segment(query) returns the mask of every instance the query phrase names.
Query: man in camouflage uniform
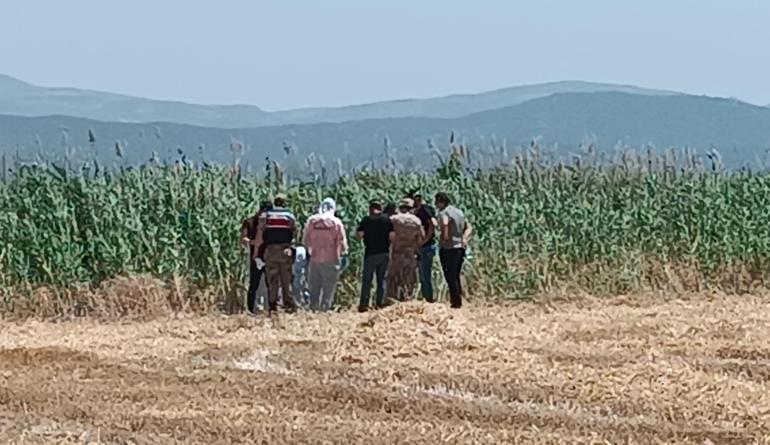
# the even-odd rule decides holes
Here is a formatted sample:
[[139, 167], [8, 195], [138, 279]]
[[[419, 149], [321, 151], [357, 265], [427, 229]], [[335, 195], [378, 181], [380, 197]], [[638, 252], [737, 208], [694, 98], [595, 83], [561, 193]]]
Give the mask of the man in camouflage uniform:
[[286, 311], [291, 313], [296, 311], [296, 305], [292, 295], [293, 270], [294, 262], [294, 250], [292, 246], [295, 237], [296, 227], [296, 220], [294, 216], [286, 207], [286, 196], [281, 194], [275, 197], [273, 208], [267, 211], [262, 232], [262, 242], [264, 246], [264, 258], [268, 291], [268, 313], [273, 316], [277, 310], [279, 290], [283, 300], [283, 305]]
[[394, 231], [391, 246], [391, 252], [387, 283], [387, 298], [402, 301], [412, 297], [417, 284], [417, 254], [424, 241], [425, 233], [420, 219], [412, 213], [413, 203], [412, 199], [406, 199], [401, 202], [397, 213], [391, 217]]

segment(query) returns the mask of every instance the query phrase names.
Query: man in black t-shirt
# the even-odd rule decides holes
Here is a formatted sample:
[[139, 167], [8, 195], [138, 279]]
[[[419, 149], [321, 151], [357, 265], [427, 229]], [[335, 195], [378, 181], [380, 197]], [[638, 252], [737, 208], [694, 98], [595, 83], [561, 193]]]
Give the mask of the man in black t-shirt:
[[434, 236], [436, 224], [435, 213], [434, 209], [424, 203], [422, 193], [417, 193], [413, 194], [414, 206], [414, 213], [421, 221], [425, 234], [425, 238], [421, 248], [418, 253], [419, 261], [418, 263], [421, 288], [421, 294], [425, 301], [430, 303], [434, 302], [434, 298], [432, 280], [432, 267], [436, 253], [435, 238]]
[[368, 310], [372, 283], [375, 273], [377, 278], [376, 308], [384, 307], [384, 290], [385, 277], [389, 262], [390, 243], [394, 234], [393, 225], [389, 218], [383, 214], [382, 206], [379, 202], [371, 201], [369, 208], [369, 215], [363, 218], [358, 226], [356, 235], [359, 240], [363, 240], [365, 245], [362, 284], [359, 305], [359, 312], [364, 312]]

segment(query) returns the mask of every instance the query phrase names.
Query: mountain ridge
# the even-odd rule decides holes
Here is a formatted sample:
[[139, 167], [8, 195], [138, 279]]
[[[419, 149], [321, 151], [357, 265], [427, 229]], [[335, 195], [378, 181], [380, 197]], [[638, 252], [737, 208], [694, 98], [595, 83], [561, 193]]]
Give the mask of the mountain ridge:
[[[432, 140], [441, 147], [453, 132], [457, 141], [473, 147], [490, 148], [493, 139], [498, 147], [505, 140], [509, 147], [525, 146], [534, 138], [541, 137], [544, 145], [558, 144], [565, 155], [587, 139], [595, 141], [598, 150], [611, 151], [618, 143], [640, 148], [651, 142], [661, 148], [688, 146], [697, 148], [701, 153], [714, 147], [721, 151], [726, 162], [736, 166], [764, 157], [764, 152], [770, 145], [770, 109], [732, 100], [688, 95], [647, 96], [624, 93], [563, 93], [528, 101], [518, 105], [451, 119], [431, 118], [406, 118], [372, 119], [339, 123], [297, 124], [255, 128], [211, 128], [171, 123], [122, 124], [62, 116], [38, 117], [0, 116], [0, 150], [10, 153], [17, 149], [27, 157], [39, 152], [45, 155], [59, 156], [70, 146], [80, 146], [85, 157], [97, 152], [105, 161], [115, 160], [113, 146], [118, 141], [125, 150], [126, 162], [146, 162], [153, 151], [170, 160], [182, 153], [210, 161], [232, 162], [233, 156], [242, 156], [244, 162], [261, 163], [265, 158], [282, 159], [286, 145], [297, 147], [301, 158], [313, 153], [328, 160], [339, 158], [355, 163], [374, 159], [382, 153], [385, 141], [389, 141], [390, 150], [408, 165], [429, 165], [427, 141]], [[231, 151], [232, 141], [247, 147], [243, 153], [237, 154]], [[88, 135], [92, 130], [97, 142], [89, 148]]]
[[[627, 85], [568, 80], [515, 86], [495, 89], [478, 93], [453, 94], [428, 98], [391, 100], [335, 107], [300, 108], [295, 110], [279, 111], [274, 113], [294, 123], [341, 122], [348, 120], [355, 120], [355, 113], [376, 108], [387, 108], [432, 107], [438, 110], [431, 113], [402, 111], [396, 116], [388, 116], [375, 113], [374, 118], [399, 117], [429, 117], [452, 118], [459, 117], [477, 112], [512, 106], [534, 99], [567, 92], [624, 92], [643, 95], [674, 95], [682, 93], [671, 91], [643, 88]], [[335, 115], [332, 119], [328, 118], [329, 113]], [[326, 118], [317, 115], [326, 113]], [[309, 115], [314, 116], [308, 119], [304, 116]]]
[[0, 114], [36, 117], [41, 116], [62, 115], [107, 121], [136, 123], [171, 122], [221, 128], [250, 128], [279, 125], [306, 124], [329, 122], [337, 123], [352, 120], [404, 117], [431, 117], [452, 118], [483, 111], [516, 105], [529, 100], [565, 92], [617, 91], [649, 95], [672, 95], [681, 93], [622, 85], [581, 81], [566, 81], [524, 85], [497, 89], [479, 93], [453, 94], [437, 97], [390, 100], [334, 107], [303, 108], [291, 110], [267, 111], [253, 105], [202, 105], [179, 101], [157, 100], [92, 90], [55, 87], [39, 87], [0, 73]]

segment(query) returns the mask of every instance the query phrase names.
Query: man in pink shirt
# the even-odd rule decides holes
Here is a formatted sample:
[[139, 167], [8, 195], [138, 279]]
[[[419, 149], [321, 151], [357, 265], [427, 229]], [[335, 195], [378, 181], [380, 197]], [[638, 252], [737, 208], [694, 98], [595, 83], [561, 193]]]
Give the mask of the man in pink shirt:
[[333, 199], [327, 198], [322, 202], [319, 213], [309, 218], [305, 228], [303, 240], [309, 256], [308, 284], [310, 295], [310, 309], [314, 311], [327, 311], [331, 309], [339, 276], [340, 259], [348, 250], [347, 239], [344, 226], [340, 219], [335, 216], [336, 204]]

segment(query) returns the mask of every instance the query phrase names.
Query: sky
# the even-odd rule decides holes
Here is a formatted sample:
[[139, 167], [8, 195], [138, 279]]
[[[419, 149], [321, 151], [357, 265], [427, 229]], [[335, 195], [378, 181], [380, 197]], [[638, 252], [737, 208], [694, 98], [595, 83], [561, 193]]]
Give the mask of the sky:
[[770, 104], [770, 0], [285, 0], [0, 0], [0, 72], [37, 85], [85, 88], [140, 96], [209, 104], [253, 104], [267, 110], [339, 105], [478, 92], [511, 86], [562, 80], [579, 80], [616, 83], [741, 99], [756, 104]]

